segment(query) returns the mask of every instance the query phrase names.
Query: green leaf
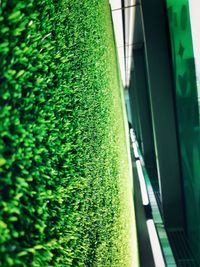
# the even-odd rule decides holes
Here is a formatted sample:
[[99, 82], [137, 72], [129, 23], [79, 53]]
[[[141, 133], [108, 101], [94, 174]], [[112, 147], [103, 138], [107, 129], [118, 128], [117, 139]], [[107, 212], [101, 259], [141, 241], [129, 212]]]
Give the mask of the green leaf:
[[0, 228], [2, 229], [6, 229], [7, 228], [7, 224], [6, 224], [2, 221], [0, 219]]
[[9, 20], [13, 22], [17, 22], [16, 21], [20, 20], [21, 16], [21, 12], [19, 10], [11, 14], [8, 18], [8, 20]]
[[6, 164], [6, 160], [4, 158], [0, 158], [0, 166], [2, 166]]

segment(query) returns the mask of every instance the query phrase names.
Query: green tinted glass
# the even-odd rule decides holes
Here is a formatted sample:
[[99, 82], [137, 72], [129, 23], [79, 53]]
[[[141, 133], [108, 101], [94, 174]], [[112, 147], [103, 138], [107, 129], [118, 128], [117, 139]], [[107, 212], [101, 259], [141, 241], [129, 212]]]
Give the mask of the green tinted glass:
[[189, 5], [187, 0], [166, 0], [167, 4], [171, 42], [173, 67], [175, 86], [175, 95], [178, 124], [178, 130], [181, 154], [181, 163], [182, 169], [185, 204], [186, 219], [188, 236], [193, 250], [196, 256], [200, 258], [200, 138], [199, 115], [198, 93], [197, 86], [197, 81], [195, 71], [193, 44], [191, 31]]

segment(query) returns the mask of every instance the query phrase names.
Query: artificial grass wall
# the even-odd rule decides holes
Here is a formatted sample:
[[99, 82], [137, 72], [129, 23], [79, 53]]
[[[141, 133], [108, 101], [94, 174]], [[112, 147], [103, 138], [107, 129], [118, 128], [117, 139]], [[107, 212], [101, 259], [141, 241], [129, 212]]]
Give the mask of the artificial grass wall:
[[[111, 24], [108, 1], [104, 0], [72, 0], [10, 1], [6, 0], [1, 2], [0, 13], [0, 190], [0, 263], [1, 267], [14, 266], [107, 266], [126, 266], [127, 243], [122, 241], [123, 224], [120, 219], [119, 147], [118, 131], [122, 124], [119, 106], [120, 102]], [[120, 113], [116, 119], [116, 109]]]

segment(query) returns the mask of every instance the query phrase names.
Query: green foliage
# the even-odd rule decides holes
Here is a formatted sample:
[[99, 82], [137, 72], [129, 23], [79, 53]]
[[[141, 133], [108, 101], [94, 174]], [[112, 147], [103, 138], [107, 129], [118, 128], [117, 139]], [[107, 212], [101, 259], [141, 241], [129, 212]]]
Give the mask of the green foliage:
[[91, 0], [84, 1], [72, 0], [11, 1], [6, 0], [1, 2], [0, 13], [0, 151], [0, 262], [1, 267], [40, 266], [122, 266], [120, 262], [127, 253], [120, 250], [121, 243], [117, 245], [118, 235], [117, 230], [120, 212], [119, 181], [119, 167], [120, 163], [118, 147], [120, 142], [118, 132], [119, 127], [122, 127], [122, 118], [116, 114], [120, 104], [111, 21], [107, 0]]

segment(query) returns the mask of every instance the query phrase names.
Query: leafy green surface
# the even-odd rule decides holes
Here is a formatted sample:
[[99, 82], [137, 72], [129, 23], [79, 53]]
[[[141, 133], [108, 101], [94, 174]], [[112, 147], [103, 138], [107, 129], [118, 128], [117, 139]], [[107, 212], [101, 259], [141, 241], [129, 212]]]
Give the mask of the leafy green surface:
[[127, 177], [127, 167], [126, 150], [124, 142], [123, 122], [111, 23], [108, 2], [104, 0], [71, 1], [67, 0], [11, 1], [6, 0], [1, 3], [0, 22], [0, 147], [0, 266], [6, 266], [103, 266], [130, 266], [128, 221], [124, 213], [127, 202], [126, 198], [127, 188], [123, 187], [123, 182]]

